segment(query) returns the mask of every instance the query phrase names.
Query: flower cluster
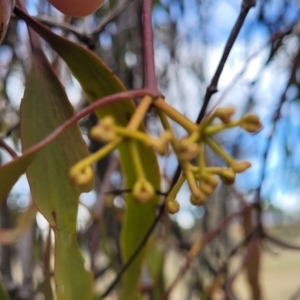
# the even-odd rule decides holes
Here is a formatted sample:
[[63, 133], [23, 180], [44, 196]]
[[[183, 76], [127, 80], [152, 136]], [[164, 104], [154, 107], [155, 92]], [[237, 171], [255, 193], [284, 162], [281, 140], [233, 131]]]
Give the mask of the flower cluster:
[[[166, 198], [165, 206], [167, 211], [172, 214], [178, 212], [180, 206], [176, 200], [176, 196], [183, 183], [187, 181], [191, 193], [190, 202], [194, 205], [200, 205], [204, 204], [208, 196], [213, 194], [220, 180], [225, 184], [233, 184], [237, 173], [241, 173], [248, 169], [251, 165], [248, 161], [237, 161], [232, 157], [213, 139], [213, 135], [227, 129], [235, 127], [240, 127], [248, 132], [253, 133], [259, 130], [262, 126], [257, 115], [253, 114], [248, 114], [237, 120], [231, 120], [235, 111], [233, 107], [218, 108], [200, 124], [195, 124], [166, 104], [162, 98], [154, 100], [149, 96], [145, 96], [142, 100], [135, 113], [129, 123], [126, 127], [118, 126], [112, 116], [105, 116], [96, 126], [91, 129], [90, 134], [93, 138], [107, 142], [107, 145], [96, 153], [75, 165], [70, 171], [70, 175], [76, 184], [84, 187], [91, 179], [93, 175], [91, 164], [100, 159], [116, 148], [123, 139], [127, 139], [129, 142], [130, 152], [132, 153], [133, 165], [138, 179], [132, 189], [132, 195], [139, 203], [144, 203], [152, 199], [155, 195], [155, 191], [151, 183], [147, 179], [144, 172], [137, 148], [137, 142], [142, 143], [147, 147], [151, 148], [161, 155], [168, 154], [170, 144], [182, 168], [182, 174]], [[160, 137], [154, 138], [143, 132], [138, 129], [148, 109], [153, 103], [156, 108], [157, 113], [165, 130]], [[225, 161], [228, 167], [217, 167], [206, 166], [204, 150], [205, 145], [209, 147], [220, 157]], [[168, 116], [184, 127], [190, 134], [186, 137], [181, 139], [177, 139], [169, 123]], [[220, 122], [217, 124], [212, 121], [218, 118]], [[197, 164], [191, 164], [195, 160]]]
[[[176, 152], [183, 171], [180, 178], [174, 186], [166, 200], [166, 208], [169, 213], [176, 213], [179, 209], [179, 204], [176, 200], [177, 193], [184, 182], [187, 181], [191, 192], [190, 201], [193, 205], [202, 205], [206, 201], [207, 197], [213, 194], [220, 180], [225, 184], [234, 184], [236, 173], [241, 173], [248, 169], [251, 165], [249, 161], [237, 161], [226, 152], [211, 136], [226, 129], [236, 127], [240, 127], [248, 132], [253, 133], [259, 130], [262, 125], [257, 115], [253, 114], [249, 114], [244, 116], [238, 120], [232, 121], [231, 118], [235, 111], [233, 107], [217, 108], [206, 120], [205, 120], [186, 138], [179, 140], [177, 146], [173, 149]], [[204, 145], [209, 146], [213, 151], [227, 163], [228, 168], [218, 167], [209, 167], [205, 165]], [[191, 159], [197, 157], [197, 165], [190, 164]], [[213, 124], [214, 119], [218, 118], [221, 122], [218, 124]]]

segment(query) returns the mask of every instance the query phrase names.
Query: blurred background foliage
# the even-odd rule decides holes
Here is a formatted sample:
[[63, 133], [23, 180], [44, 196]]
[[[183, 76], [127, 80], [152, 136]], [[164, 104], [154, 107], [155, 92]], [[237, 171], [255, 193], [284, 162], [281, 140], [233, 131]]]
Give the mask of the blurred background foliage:
[[[239, 263], [247, 251], [245, 236], [259, 223], [278, 236], [300, 242], [299, 234], [300, 210], [300, 117], [300, 39], [299, 6], [296, 0], [260, 0], [250, 12], [234, 46], [220, 79], [218, 91], [213, 97], [208, 110], [213, 109], [217, 105], [230, 105], [236, 108], [236, 118], [246, 112], [256, 112], [265, 127], [255, 135], [245, 134], [236, 129], [220, 134], [218, 138], [225, 148], [237, 158], [250, 160], [253, 166], [244, 174], [239, 175], [234, 185], [229, 187], [220, 186], [204, 207], [190, 207], [187, 187], [183, 186], [178, 196], [182, 209], [177, 215], [164, 217], [157, 227], [154, 236], [150, 242], [152, 249], [148, 266], [144, 269], [141, 281], [145, 299], [163, 299], [164, 292], [191, 246], [206, 232], [214, 228], [218, 222], [247, 204], [261, 198], [263, 214], [259, 211], [235, 220], [212, 241], [206, 245], [171, 295], [170, 299], [224, 299], [249, 299], [250, 295], [255, 299], [255, 287], [248, 268], [248, 279], [233, 281], [239, 274]], [[201, 108], [203, 97], [218, 63], [226, 41], [240, 10], [241, 0], [155, 0], [153, 8], [153, 21], [155, 44], [155, 61], [159, 85], [168, 102], [191, 119], [195, 121]], [[60, 14], [45, 0], [26, 0], [29, 13], [61, 35], [84, 45], [95, 52], [119, 77], [128, 89], [141, 88], [143, 83], [141, 31], [141, 1], [110, 0], [96, 13], [84, 19], [69, 18]], [[124, 206], [122, 194], [106, 195], [107, 191], [122, 189], [122, 177], [120, 173], [117, 154], [113, 154], [95, 165], [97, 176], [95, 191], [82, 195], [78, 216], [78, 233], [83, 252], [95, 275], [96, 292], [99, 296], [104, 292], [122, 265], [119, 246], [119, 235]], [[6, 36], [0, 48], [0, 136], [17, 151], [21, 152], [18, 127], [20, 117], [19, 108], [31, 60], [26, 26], [13, 16]], [[12, 299], [43, 299], [43, 262], [49, 230], [46, 222], [39, 213], [31, 229], [12, 245], [1, 245], [0, 268], [2, 281]], [[259, 247], [263, 259], [258, 280], [266, 299], [299, 299], [300, 278], [294, 275], [300, 272], [300, 253], [273, 257], [275, 252], [283, 253], [269, 243], [262, 243]], [[14, 227], [18, 217], [31, 203], [26, 177], [22, 177], [0, 210], [0, 223], [2, 229]], [[77, 83], [64, 64], [48, 45], [44, 44], [45, 51], [60, 79], [66, 88], [69, 98], [77, 111], [86, 106], [87, 102]], [[176, 157], [171, 153], [165, 158], [159, 158], [163, 181], [161, 190], [166, 191], [176, 168]], [[89, 138], [88, 131], [98, 120], [92, 115], [79, 124], [92, 153], [103, 145]], [[146, 122], [150, 134], [157, 135], [162, 131], [154, 112], [150, 110]], [[207, 162], [213, 164], [217, 158], [208, 151]], [[5, 152], [1, 152], [1, 162], [6, 163], [10, 158]], [[178, 136], [185, 136], [183, 129], [173, 125]], [[106, 299], [117, 299], [117, 288]], [[251, 259], [240, 266], [246, 269], [251, 263]], [[280, 263], [280, 258], [290, 266]]]

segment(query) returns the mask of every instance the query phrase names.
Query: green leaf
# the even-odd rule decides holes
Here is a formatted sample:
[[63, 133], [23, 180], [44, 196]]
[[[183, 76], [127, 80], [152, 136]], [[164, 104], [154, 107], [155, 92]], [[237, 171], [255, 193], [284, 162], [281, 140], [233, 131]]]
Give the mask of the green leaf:
[[153, 281], [153, 299], [163, 299], [165, 294], [165, 290], [164, 269], [164, 264], [165, 260], [166, 248], [165, 244], [162, 240], [157, 238], [158, 239], [152, 239], [151, 242], [151, 251], [149, 251], [148, 262], [148, 267], [150, 275]]
[[38, 152], [38, 149], [34, 150], [36, 151], [32, 151], [25, 154], [15, 159], [9, 163], [5, 165], [0, 168], [0, 203], [2, 203], [6, 198], [8, 194], [21, 175], [25, 172], [27, 168], [32, 162], [36, 156]]
[[[69, 169], [79, 160], [89, 155], [87, 148], [77, 124], [70, 128], [41, 150], [34, 161], [27, 169], [27, 175], [33, 198], [39, 210], [48, 221], [55, 234], [55, 270], [54, 275], [56, 286], [57, 300], [72, 300], [93, 299], [92, 286], [92, 275], [85, 270], [83, 258], [79, 249], [77, 241], [76, 222], [79, 196], [80, 192], [77, 187], [72, 184], [69, 177]], [[23, 149], [28, 149], [39, 142], [67, 120], [73, 116], [74, 112], [63, 87], [46, 59], [35, 35], [32, 35], [33, 53], [31, 73], [28, 78], [21, 106], [21, 137]]]
[[[90, 102], [93, 102], [104, 96], [124, 91], [125, 89], [120, 81], [105, 65], [96, 55], [83, 47], [54, 34], [48, 29], [19, 10], [15, 9], [16, 14], [23, 19], [42, 37], [46, 40], [57, 53], [61, 56], [81, 85]], [[155, 205], [158, 200], [157, 198], [146, 204], [140, 204], [136, 203], [130, 194], [126, 194], [126, 208], [121, 235], [121, 242], [122, 256], [125, 263], [136, 249], [150, 227], [155, 217]], [[119, 299], [130, 300], [140, 299], [139, 285], [140, 273], [141, 267], [145, 253], [145, 248], [129, 268], [124, 275], [121, 295]], [[135, 109], [133, 101], [129, 100], [120, 102], [105, 106], [103, 109], [97, 111], [97, 116], [102, 118], [105, 114], [113, 116], [119, 125], [126, 126]], [[139, 151], [147, 178], [152, 184], [156, 190], [160, 188], [160, 175], [156, 156], [153, 151], [139, 144]], [[132, 157], [127, 145], [124, 141], [119, 148], [122, 171], [125, 175], [125, 182], [126, 188], [132, 188], [136, 180], [136, 175], [133, 169], [130, 157]]]

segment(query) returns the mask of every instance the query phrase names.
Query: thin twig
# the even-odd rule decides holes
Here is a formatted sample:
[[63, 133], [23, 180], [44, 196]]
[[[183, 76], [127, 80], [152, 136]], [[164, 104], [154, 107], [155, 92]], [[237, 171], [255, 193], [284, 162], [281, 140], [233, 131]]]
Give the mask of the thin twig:
[[259, 236], [257, 234], [255, 235], [254, 235], [249, 243], [244, 255], [244, 256], [237, 270], [236, 271], [231, 277], [228, 282], [226, 286], [225, 293], [223, 298], [224, 300], [228, 300], [230, 296], [230, 291], [231, 293], [232, 286], [235, 280], [244, 268], [246, 267], [247, 263], [251, 257], [253, 251], [255, 251], [256, 245], [256, 244], [259, 240]]
[[6, 135], [6, 137], [11, 136], [14, 131], [18, 129], [19, 129], [20, 125], [20, 121], [17, 122], [17, 123], [7, 130]]
[[[222, 93], [219, 98], [217, 102], [218, 103], [222, 102], [231, 90], [243, 76], [246, 71], [248, 70], [249, 64], [252, 60], [258, 56], [265, 48], [271, 44], [275, 43], [276, 41], [281, 40], [286, 36], [291, 33], [292, 29], [295, 25], [295, 21], [288, 29], [283, 31], [274, 33], [265, 44], [264, 44], [249, 56], [245, 62], [244, 67], [238, 72], [230, 83]], [[270, 60], [268, 57], [266, 64], [265, 62], [265, 66]], [[255, 79], [254, 82], [256, 81]]]
[[209, 86], [207, 87], [202, 107], [196, 122], [200, 123], [205, 115], [206, 110], [209, 102], [213, 94], [217, 92], [217, 88], [220, 77], [231, 50], [241, 29], [247, 15], [251, 8], [256, 5], [256, 0], [243, 0], [241, 7], [240, 13], [232, 30], [229, 37], [223, 52], [221, 59], [219, 63], [216, 71], [213, 77]]
[[88, 248], [90, 253], [91, 267], [92, 272], [95, 273], [97, 269], [96, 264], [97, 251], [99, 247], [100, 233], [100, 228], [99, 223], [102, 218], [105, 211], [105, 195], [106, 195], [105, 191], [110, 190], [112, 185], [111, 181], [111, 177], [114, 171], [118, 168], [119, 162], [116, 156], [112, 155], [109, 161], [109, 165], [106, 169], [105, 175], [100, 184], [100, 178], [99, 173], [96, 179], [96, 188], [95, 188], [97, 195], [97, 199], [95, 205], [94, 203], [93, 212], [97, 217], [97, 219], [94, 219], [88, 231]]
[[[260, 194], [261, 196], [261, 190], [266, 174], [267, 163], [267, 159], [269, 155], [271, 142], [276, 128], [277, 121], [279, 121], [281, 108], [283, 104], [286, 100], [286, 94], [289, 86], [294, 77], [294, 75], [298, 67], [300, 59], [300, 47], [296, 56], [294, 60], [294, 64], [292, 68], [288, 82], [280, 98], [279, 104], [273, 115], [273, 126], [270, 135], [268, 136], [266, 146], [263, 155], [263, 165], [261, 169], [261, 175], [260, 184], [256, 192], [256, 199], [255, 201], [259, 207], [261, 200]], [[257, 226], [259, 226], [261, 230], [262, 238], [268, 238], [268, 235], [264, 231], [262, 223], [262, 219], [261, 210], [257, 210]], [[255, 281], [249, 283], [253, 287], [253, 291], [259, 294], [254, 296], [255, 299], [261, 299], [261, 293], [260, 289], [259, 282], [254, 276]], [[273, 241], [275, 244], [275, 240], [284, 247], [290, 248], [288, 247], [291, 246], [291, 249], [300, 250], [298, 247], [281, 241], [277, 241], [275, 238], [271, 237], [270, 241]], [[251, 263], [250, 266], [252, 268], [255, 266]], [[246, 265], [250, 258], [246, 260]], [[258, 263], [258, 260], [253, 263]], [[249, 270], [248, 273], [249, 276]]]
[[18, 156], [18, 154], [4, 141], [1, 137], [0, 139], [0, 148], [2, 148], [8, 152], [13, 158], [17, 158]]
[[[229, 261], [237, 254], [240, 249], [248, 245], [249, 243], [253, 238], [256, 233], [257, 235], [257, 231], [255, 230], [253, 230], [249, 235], [240, 242], [232, 249], [221, 267], [216, 273], [215, 278], [216, 281], [220, 276], [221, 274], [225, 272], [228, 268]], [[214, 282], [212, 285], [213, 288], [214, 284]], [[213, 289], [210, 290], [213, 291]]]
[[240, 211], [233, 213], [221, 221], [213, 228], [203, 235], [203, 236], [200, 241], [197, 242], [190, 250], [185, 262], [180, 269], [176, 276], [174, 280], [168, 288], [165, 294], [164, 298], [165, 300], [169, 299], [169, 297], [172, 291], [177, 284], [186, 273], [188, 271], [193, 260], [199, 253], [202, 249], [204, 245], [211, 241], [217, 234], [235, 218], [243, 215], [253, 208], [255, 204], [254, 203], [249, 206], [245, 205]]
[[[208, 104], [213, 94], [217, 92], [218, 82], [233, 45], [243, 24], [248, 13], [250, 9], [256, 5], [256, 0], [243, 0], [240, 13], [227, 41], [220, 61], [216, 71], [213, 77], [209, 86], [207, 87], [202, 106], [196, 121], [199, 125], [203, 119], [205, 115]], [[180, 164], [178, 164], [174, 175], [172, 181], [172, 187], [176, 183], [180, 176], [182, 170]]]
[[[266, 147], [263, 155], [264, 159], [264, 163], [262, 169], [261, 179], [261, 183], [264, 181], [266, 172], [267, 164], [267, 160], [269, 155], [271, 143], [276, 127], [277, 121], [279, 120], [281, 112], [281, 109], [286, 100], [287, 97], [286, 97], [289, 87], [292, 83], [295, 77], [295, 75], [299, 67], [300, 63], [300, 47], [299, 45], [297, 54], [294, 59], [292, 68], [290, 74], [290, 76], [284, 90], [279, 100], [279, 103], [277, 108], [274, 113], [273, 118], [273, 125], [272, 130], [267, 139]], [[260, 190], [261, 186], [259, 189], [259, 193], [261, 191]]]
[[136, 249], [126, 263], [124, 264], [114, 280], [109, 286], [105, 292], [100, 296], [100, 299], [107, 297], [109, 294], [111, 292], [121, 279], [124, 273], [130, 266], [144, 247], [159, 221], [162, 216], [164, 215], [165, 211], [165, 206], [163, 203], [160, 208], [159, 212], [154, 221], [149, 228], [146, 233], [142, 240]]
[[109, 268], [110, 270], [112, 266], [110, 264], [105, 267], [101, 269], [96, 271], [93, 273], [94, 277], [94, 279], [97, 279], [105, 274], [107, 270], [108, 272]]
[[[278, 106], [273, 115], [273, 125], [270, 133], [268, 137], [267, 138], [265, 149], [263, 155], [263, 163], [261, 168], [260, 181], [260, 185], [257, 189], [256, 196], [256, 201], [260, 203], [260, 197], [262, 185], [265, 179], [266, 174], [267, 164], [268, 157], [270, 153], [272, 139], [274, 135], [274, 133], [276, 129], [277, 121], [279, 120], [280, 116], [281, 109], [286, 100], [286, 96], [289, 87], [293, 81], [294, 78], [300, 64], [300, 47], [298, 47], [298, 52], [294, 59], [293, 65], [290, 74], [290, 76], [283, 92], [280, 98]], [[259, 213], [258, 217], [258, 221], [261, 225], [261, 216]]]
[[127, 8], [134, 0], [120, 0], [122, 1], [117, 1], [115, 6], [112, 9], [109, 14], [106, 14], [101, 20], [97, 26], [92, 32], [90, 35], [96, 37], [104, 30], [106, 25], [113, 20]]
[[263, 235], [266, 240], [271, 242], [281, 247], [290, 249], [291, 250], [295, 250], [300, 251], [300, 246], [298, 245], [292, 244], [290, 243], [277, 238], [278, 237], [274, 237], [264, 232]]
[[60, 21], [57, 20], [48, 16], [37, 16], [32, 18], [39, 22], [40, 22], [49, 27], [52, 27], [61, 29], [66, 32], [74, 34], [78, 39], [78, 40], [82, 41], [86, 39], [87, 39], [88, 35], [81, 30], [78, 30], [78, 28], [66, 22]]

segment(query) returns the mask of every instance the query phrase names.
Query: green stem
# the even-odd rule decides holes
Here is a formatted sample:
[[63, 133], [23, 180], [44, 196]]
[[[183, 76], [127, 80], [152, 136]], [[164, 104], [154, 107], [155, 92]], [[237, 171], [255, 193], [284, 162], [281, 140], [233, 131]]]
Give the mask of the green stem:
[[221, 157], [230, 165], [235, 162], [234, 161], [233, 158], [220, 147], [213, 139], [209, 137], [205, 137], [205, 141], [214, 152]]
[[93, 154], [80, 161], [75, 165], [74, 165], [72, 169], [74, 170], [78, 170], [78, 172], [79, 172], [88, 166], [92, 165], [95, 162], [101, 159], [107, 155], [112, 151], [117, 148], [117, 147], [121, 142], [124, 139], [120, 138], [116, 138], [115, 140], [107, 144], [99, 150]]
[[128, 130], [137, 130], [140, 125], [142, 122], [148, 110], [152, 103], [152, 97], [148, 95], [147, 95], [143, 97], [134, 114], [128, 124], [127, 127]]
[[169, 198], [170, 200], [174, 200], [175, 199], [178, 192], [185, 181], [186, 180], [185, 176], [182, 175], [184, 174], [182, 174], [173, 187], [169, 193], [167, 200]]
[[145, 174], [140, 157], [136, 141], [132, 140], [129, 141], [129, 146], [132, 159], [136, 174], [138, 179], [145, 178]]
[[180, 125], [189, 132], [193, 132], [197, 130], [198, 130], [198, 126], [191, 121], [171, 106], [165, 102], [162, 98], [157, 98], [153, 103], [154, 105], [157, 109], [157, 111], [161, 111], [165, 113], [167, 116]]
[[205, 135], [212, 135], [220, 132], [227, 129], [239, 126], [241, 122], [240, 123], [240, 120], [236, 121], [233, 121], [226, 124], [222, 123], [222, 124], [213, 125], [205, 127], [203, 131]]

